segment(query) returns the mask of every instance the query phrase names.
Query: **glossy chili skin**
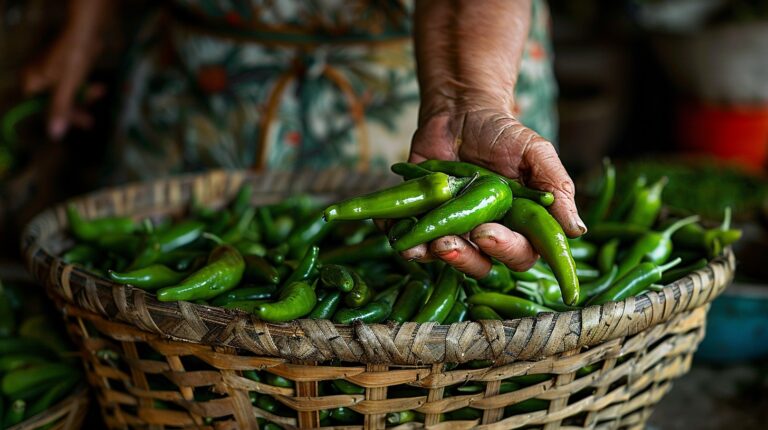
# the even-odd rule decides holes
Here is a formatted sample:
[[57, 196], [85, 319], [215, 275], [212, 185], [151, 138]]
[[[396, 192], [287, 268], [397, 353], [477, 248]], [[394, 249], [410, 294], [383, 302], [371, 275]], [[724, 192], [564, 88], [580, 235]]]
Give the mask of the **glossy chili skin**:
[[310, 278], [317, 267], [319, 254], [319, 247], [315, 246], [311, 246], [306, 252], [295, 269], [285, 281], [286, 284], [306, 280]]
[[511, 319], [534, 316], [541, 312], [553, 312], [553, 310], [525, 299], [518, 297], [495, 292], [486, 292], [470, 296], [466, 302], [471, 305], [483, 305], [491, 308], [502, 316]]
[[324, 287], [337, 289], [342, 292], [348, 292], [352, 290], [355, 284], [354, 279], [348, 270], [344, 266], [333, 264], [327, 264], [322, 267], [320, 271], [320, 278], [321, 282]]
[[663, 177], [649, 187], [641, 189], [636, 195], [632, 206], [626, 218], [626, 222], [632, 224], [642, 226], [648, 228], [652, 227], [658, 217], [662, 204], [662, 193], [668, 181], [666, 177]]
[[270, 303], [263, 303], [254, 309], [253, 314], [258, 318], [265, 321], [274, 322], [282, 322], [302, 318], [309, 314], [313, 309], [318, 301], [313, 287], [308, 283], [304, 281], [298, 281], [286, 285], [281, 290], [277, 301]]
[[63, 253], [61, 257], [64, 262], [68, 264], [83, 264], [91, 262], [100, 256], [100, 251], [96, 248], [90, 245], [78, 243], [64, 253]]
[[390, 243], [393, 244], [403, 236], [411, 230], [418, 220], [417, 218], [413, 217], [409, 217], [398, 220], [394, 223], [387, 233], [387, 237]]
[[511, 277], [519, 281], [534, 282], [542, 278], [556, 280], [555, 276], [547, 265], [540, 259], [531, 267], [531, 268], [524, 272], [510, 271]]
[[505, 181], [496, 176], [481, 176], [466, 187], [462, 194], [423, 215], [410, 231], [402, 236], [393, 245], [394, 250], [401, 252], [420, 244], [448, 235], [457, 235], [466, 233], [482, 223], [493, 221], [502, 218], [512, 204], [512, 193]]
[[571, 306], [577, 303], [579, 295], [579, 281], [576, 271], [576, 264], [571, 254], [569, 243], [561, 226], [545, 208], [527, 199], [515, 199], [511, 209], [504, 218], [504, 225], [526, 237], [541, 256], [548, 263], [560, 286], [564, 303]]
[[408, 217], [420, 214], [428, 211], [451, 199], [469, 182], [469, 178], [457, 178], [441, 173], [431, 173], [430, 175], [406, 181], [401, 184], [365, 195], [353, 198], [328, 206], [323, 213], [327, 221], [340, 220], [355, 220], [383, 218], [383, 219]]
[[396, 322], [401, 323], [411, 320], [418, 310], [425, 302], [429, 293], [430, 285], [425, 279], [418, 279], [407, 282], [402, 292], [395, 303], [391, 314], [390, 319]]
[[679, 264], [680, 260], [676, 259], [662, 266], [649, 262], [640, 263], [619, 279], [608, 289], [588, 301], [586, 306], [599, 305], [614, 301], [620, 301], [640, 293], [651, 285], [660, 281], [664, 271]]
[[447, 264], [443, 269], [432, 293], [428, 300], [417, 313], [413, 318], [412, 321], [421, 323], [434, 321], [435, 322], [442, 323], [447, 317], [455, 303], [458, 296], [463, 275]]
[[245, 269], [245, 263], [239, 252], [230, 245], [220, 245], [213, 249], [209, 256], [207, 265], [190, 275], [178, 284], [173, 286], [164, 287], [157, 292], [158, 301], [203, 300], [212, 298], [237, 286], [241, 280]]
[[620, 243], [619, 239], [614, 238], [601, 246], [597, 256], [597, 266], [601, 273], [608, 272], [615, 263]]
[[685, 248], [694, 249], [705, 251], [710, 258], [714, 257], [720, 254], [723, 248], [728, 246], [734, 243], [740, 239], [742, 234], [741, 230], [720, 227], [707, 229], [698, 224], [687, 224], [672, 235], [672, 240], [675, 246], [680, 246]]
[[634, 267], [644, 260], [658, 265], [663, 263], [668, 259], [671, 254], [673, 245], [671, 238], [673, 234], [681, 228], [698, 220], [698, 216], [692, 216], [677, 221], [660, 232], [650, 231], [639, 238], [628, 251], [620, 263], [617, 277], [621, 278]]
[[224, 293], [217, 296], [211, 301], [211, 305], [216, 306], [221, 306], [229, 302], [238, 301], [245, 301], [268, 300], [273, 299], [277, 291], [277, 285], [266, 285], [264, 286], [251, 286], [241, 287]]
[[293, 258], [299, 258], [304, 255], [306, 251], [309, 247], [317, 244], [329, 233], [335, 224], [334, 222], [326, 222], [321, 212], [312, 216], [294, 229], [286, 240], [289, 248], [288, 254]]
[[156, 235], [151, 235], [145, 248], [131, 263], [130, 268], [135, 269], [147, 266], [156, 262], [165, 254], [190, 244], [201, 237], [206, 225], [200, 221], [188, 220], [172, 226], [167, 230], [160, 232]]
[[496, 290], [502, 290], [514, 283], [511, 276], [510, 271], [505, 265], [497, 261], [494, 261], [488, 274], [484, 277], [478, 280], [479, 285], [485, 288]]
[[336, 312], [342, 300], [342, 291], [328, 291], [323, 298], [319, 300], [308, 316], [311, 319], [331, 319]]
[[438, 160], [426, 160], [418, 165], [430, 171], [446, 173], [450, 175], [462, 177], [471, 177], [476, 175], [483, 176], [495, 176], [505, 181], [508, 185], [515, 196], [533, 200], [544, 206], [550, 206], [554, 201], [554, 195], [549, 192], [531, 189], [526, 187], [519, 181], [505, 177], [485, 168], [469, 163], [456, 161]]
[[579, 239], [568, 239], [569, 244], [571, 251], [574, 260], [583, 261], [590, 261], [595, 258], [598, 252], [598, 247], [594, 244], [578, 238]]
[[382, 235], [375, 235], [355, 245], [340, 247], [323, 252], [320, 256], [320, 260], [325, 264], [353, 264], [365, 261], [378, 261], [393, 255], [394, 251], [386, 236]]
[[599, 192], [596, 200], [590, 208], [586, 215], [585, 220], [587, 225], [591, 226], [605, 219], [616, 189], [616, 170], [608, 158], [603, 158], [603, 174]]
[[136, 287], [147, 290], [152, 290], [176, 284], [180, 282], [188, 276], [189, 272], [176, 272], [161, 264], [154, 264], [134, 271], [124, 272], [108, 271], [109, 278], [114, 281], [123, 284], [130, 284]]
[[472, 320], [476, 321], [487, 320], [503, 320], [503, 318], [494, 310], [490, 307], [485, 305], [472, 305], [469, 310], [470, 315]]
[[398, 162], [392, 165], [390, 169], [394, 173], [402, 177], [406, 180], [410, 180], [420, 178], [432, 174], [433, 172], [422, 167], [417, 164], [413, 163]]
[[236, 222], [230, 227], [222, 233], [220, 237], [223, 242], [232, 244], [243, 239], [255, 215], [256, 211], [254, 208], [246, 208], [238, 217]]
[[138, 230], [139, 226], [135, 221], [128, 217], [106, 217], [90, 220], [84, 220], [74, 204], [69, 204], [66, 209], [67, 216], [70, 229], [75, 237], [84, 241], [92, 241], [97, 239], [101, 236], [109, 234], [129, 234]]
[[372, 301], [374, 296], [374, 291], [366, 282], [366, 281], [355, 272], [352, 272], [352, 276], [355, 282], [355, 284], [352, 290], [344, 296], [344, 302], [347, 307], [354, 309], [364, 306]]
[[248, 282], [275, 284], [276, 286], [280, 281], [280, 276], [278, 270], [264, 258], [254, 255], [242, 255], [245, 262], [245, 269], [243, 279]]
[[460, 301], [456, 301], [454, 305], [443, 322], [443, 323], [447, 325], [451, 324], [465, 321], [468, 315], [469, 310], [467, 306], [464, 302]]

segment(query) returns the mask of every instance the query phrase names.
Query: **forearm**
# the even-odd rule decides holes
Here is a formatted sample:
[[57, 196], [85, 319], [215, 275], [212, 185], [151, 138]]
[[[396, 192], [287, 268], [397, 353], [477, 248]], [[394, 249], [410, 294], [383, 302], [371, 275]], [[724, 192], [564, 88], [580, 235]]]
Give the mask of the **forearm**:
[[511, 111], [514, 101], [514, 89], [518, 74], [520, 61], [529, 30], [531, 5], [529, 0], [460, 0], [456, 1], [434, 0], [417, 0], [414, 18], [414, 38], [421, 98], [420, 122], [444, 112], [466, 112], [487, 108]]
[[107, 23], [111, 21], [115, 0], [70, 0], [68, 7], [68, 17], [66, 25], [65, 32], [78, 46], [91, 46], [96, 43], [100, 43], [101, 33]]

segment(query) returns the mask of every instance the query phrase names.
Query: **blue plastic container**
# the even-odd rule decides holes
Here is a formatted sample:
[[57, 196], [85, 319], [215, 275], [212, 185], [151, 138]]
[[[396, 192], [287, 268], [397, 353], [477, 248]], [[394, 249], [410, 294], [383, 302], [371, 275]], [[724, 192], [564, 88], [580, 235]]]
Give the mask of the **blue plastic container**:
[[699, 360], [715, 363], [729, 363], [753, 360], [768, 357], [768, 285], [746, 284], [734, 283], [719, 297], [713, 301], [707, 318], [706, 335], [698, 349], [695, 358]]

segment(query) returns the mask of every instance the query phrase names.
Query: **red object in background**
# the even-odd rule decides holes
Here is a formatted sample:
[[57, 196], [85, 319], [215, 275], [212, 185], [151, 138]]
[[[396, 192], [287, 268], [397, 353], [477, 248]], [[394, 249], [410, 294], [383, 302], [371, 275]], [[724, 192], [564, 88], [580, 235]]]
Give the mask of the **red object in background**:
[[736, 162], [747, 167], [755, 169], [764, 169], [768, 163], [768, 105], [762, 106], [721, 106], [710, 104], [699, 104], [690, 103], [680, 106], [678, 120], [678, 130], [680, 145], [683, 151], [712, 155], [718, 158]]

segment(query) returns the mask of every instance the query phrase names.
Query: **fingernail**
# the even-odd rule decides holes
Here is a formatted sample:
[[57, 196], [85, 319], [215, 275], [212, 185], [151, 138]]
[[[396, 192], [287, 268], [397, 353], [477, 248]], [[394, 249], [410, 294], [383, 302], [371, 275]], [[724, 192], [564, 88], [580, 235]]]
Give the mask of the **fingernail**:
[[452, 240], [448, 240], [445, 238], [437, 240], [434, 243], [433, 253], [434, 252], [442, 255], [453, 251], [457, 251], [457, 246], [456, 242]]
[[581, 235], [585, 234], [588, 230], [585, 224], [578, 215], [575, 218], [575, 223], [576, 227], [580, 232]]
[[62, 118], [53, 118], [50, 123], [48, 130], [49, 136], [55, 141], [59, 141], [63, 137], [66, 132], [67, 126], [67, 122]]

